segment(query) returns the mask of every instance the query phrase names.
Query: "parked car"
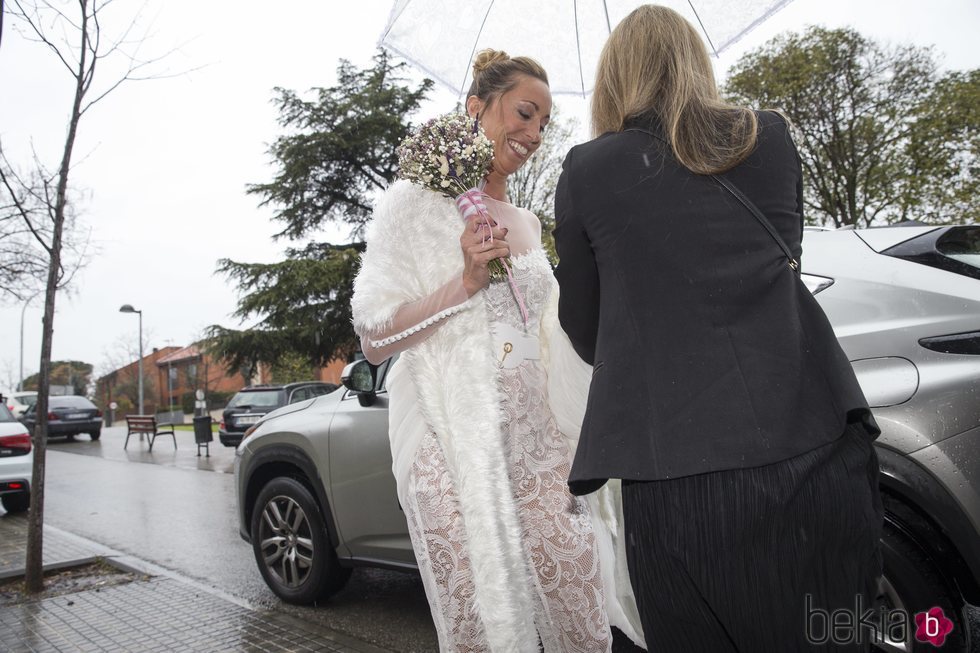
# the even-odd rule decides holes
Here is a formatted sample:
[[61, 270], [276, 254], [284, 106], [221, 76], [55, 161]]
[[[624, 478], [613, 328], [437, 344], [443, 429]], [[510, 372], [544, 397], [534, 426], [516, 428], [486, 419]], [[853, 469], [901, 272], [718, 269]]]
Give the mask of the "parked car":
[[[980, 604], [980, 457], [980, 226], [934, 227], [924, 226], [807, 233], [804, 238], [803, 268], [807, 282], [830, 319], [860, 381], [883, 433], [875, 443], [881, 467], [880, 483], [885, 512], [883, 542], [886, 606], [913, 614], [938, 605], [955, 624], [943, 650], [967, 650], [969, 626], [963, 612], [965, 603]], [[904, 650], [916, 650], [929, 645], [908, 641]]]
[[32, 477], [33, 455], [31, 439], [26, 426], [17, 420], [7, 406], [0, 402], [0, 502], [8, 513], [16, 513], [28, 510], [30, 503], [30, 482]]
[[219, 427], [219, 441], [226, 446], [233, 447], [238, 445], [245, 431], [267, 414], [280, 407], [302, 401], [334, 391], [339, 386], [330, 383], [310, 381], [292, 383], [281, 385], [259, 385], [246, 387], [235, 394], [224, 409]]
[[[965, 604], [980, 604], [980, 226], [892, 227], [862, 230], [810, 231], [804, 236], [803, 278], [827, 313], [869, 399], [883, 435], [875, 442], [882, 470], [880, 483], [885, 513], [883, 538], [885, 607], [911, 614], [939, 605], [955, 624], [943, 650], [967, 651]], [[385, 379], [391, 361], [375, 367], [363, 360], [350, 364], [344, 373], [345, 388], [324, 397], [280, 409], [253, 425], [237, 451], [235, 467], [241, 536], [252, 544], [258, 567], [271, 590], [286, 602], [306, 603], [336, 592], [344, 585], [352, 567], [362, 565], [409, 569], [415, 565], [406, 522], [396, 497], [388, 439]], [[885, 641], [884, 650], [919, 650], [911, 628], [905, 642]]]
[[10, 410], [14, 417], [18, 419], [23, 416], [24, 412], [37, 401], [37, 392], [31, 391], [18, 391], [2, 394], [6, 399], [7, 408]]
[[[76, 435], [87, 433], [93, 441], [97, 440], [101, 437], [102, 413], [91, 401], [84, 397], [71, 395], [53, 395], [48, 398], [48, 438], [61, 436], [71, 439]], [[37, 420], [37, 403], [28, 408], [21, 420], [31, 432], [34, 428]]]

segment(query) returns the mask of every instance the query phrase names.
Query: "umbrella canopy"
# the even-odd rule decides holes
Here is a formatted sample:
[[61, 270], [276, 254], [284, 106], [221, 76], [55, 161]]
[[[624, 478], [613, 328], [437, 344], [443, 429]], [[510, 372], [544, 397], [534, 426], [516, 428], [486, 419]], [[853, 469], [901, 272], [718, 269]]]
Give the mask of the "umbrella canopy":
[[[612, 28], [642, 2], [623, 0], [464, 0], [396, 0], [379, 45], [411, 62], [431, 78], [461, 96], [469, 87], [473, 55], [481, 49], [490, 48], [535, 58], [547, 69], [552, 93], [584, 96], [591, 92], [599, 54]], [[792, 0], [660, 0], [659, 4], [676, 10], [702, 31], [709, 49], [717, 55]]]

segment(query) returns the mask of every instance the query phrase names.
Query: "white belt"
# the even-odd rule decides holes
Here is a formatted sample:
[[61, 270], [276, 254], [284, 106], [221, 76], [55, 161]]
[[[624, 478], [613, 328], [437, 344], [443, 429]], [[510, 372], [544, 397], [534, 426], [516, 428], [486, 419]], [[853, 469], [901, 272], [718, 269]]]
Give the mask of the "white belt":
[[494, 347], [494, 353], [497, 361], [505, 368], [516, 368], [525, 360], [538, 360], [540, 356], [540, 349], [538, 337], [528, 335], [522, 331], [504, 323], [495, 323], [492, 327]]

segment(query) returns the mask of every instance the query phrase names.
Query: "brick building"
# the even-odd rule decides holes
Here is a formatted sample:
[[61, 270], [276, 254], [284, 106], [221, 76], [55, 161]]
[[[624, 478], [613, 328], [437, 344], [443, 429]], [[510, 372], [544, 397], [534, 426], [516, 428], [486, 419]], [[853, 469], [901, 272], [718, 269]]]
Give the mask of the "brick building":
[[[151, 414], [168, 410], [170, 406], [188, 413], [193, 411], [196, 390], [204, 390], [210, 408], [220, 408], [236, 392], [247, 385], [276, 382], [268, 366], [260, 365], [256, 378], [246, 379], [240, 372], [230, 373], [196, 344], [185, 347], [166, 347], [154, 350], [144, 357], [144, 413]], [[113, 400], [118, 404], [114, 417], [118, 419], [138, 412], [138, 362], [135, 361], [98, 379], [96, 383], [96, 404], [105, 411]], [[319, 369], [311, 370], [310, 379], [338, 384], [346, 361], [338, 359]]]
[[223, 405], [230, 396], [249, 383], [239, 372], [229, 374], [221, 364], [216, 362], [198, 346], [194, 344], [177, 350], [155, 360], [159, 403], [162, 408], [171, 405], [184, 408], [185, 412], [192, 411], [195, 392], [199, 390], [204, 391], [210, 405]]
[[[96, 381], [95, 402], [100, 409], [106, 412], [113, 401], [119, 405], [115, 412], [115, 417], [120, 418], [126, 415], [138, 413], [139, 360], [134, 361], [101, 377]], [[178, 347], [165, 347], [159, 349], [155, 348], [143, 357], [144, 413], [154, 414], [160, 406], [159, 397], [156, 391], [156, 361], [178, 350]]]

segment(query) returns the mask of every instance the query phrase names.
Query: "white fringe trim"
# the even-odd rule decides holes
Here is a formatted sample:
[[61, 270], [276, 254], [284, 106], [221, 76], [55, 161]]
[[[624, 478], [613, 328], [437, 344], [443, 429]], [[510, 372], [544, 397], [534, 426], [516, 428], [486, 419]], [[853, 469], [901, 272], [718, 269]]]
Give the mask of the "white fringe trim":
[[448, 308], [405, 330], [381, 340], [370, 340], [371, 347], [378, 348], [384, 347], [414, 334], [438, 322], [459, 312], [465, 308], [465, 303]]

